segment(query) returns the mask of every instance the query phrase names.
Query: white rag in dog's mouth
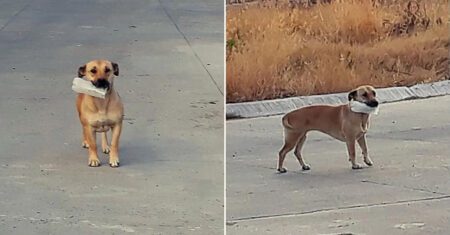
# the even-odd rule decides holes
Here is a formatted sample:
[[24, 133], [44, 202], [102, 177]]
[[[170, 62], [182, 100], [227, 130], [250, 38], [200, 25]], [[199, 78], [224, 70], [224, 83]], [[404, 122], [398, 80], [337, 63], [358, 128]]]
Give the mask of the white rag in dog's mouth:
[[95, 87], [92, 83], [91, 81], [88, 81], [82, 78], [75, 77], [73, 81], [72, 86], [72, 90], [78, 93], [82, 93], [88, 95], [104, 99], [107, 91], [107, 89]]
[[351, 111], [358, 113], [373, 114], [377, 115], [379, 112], [379, 106], [375, 107], [371, 107], [366, 104], [365, 103], [353, 100], [351, 101], [350, 102], [350, 107]]

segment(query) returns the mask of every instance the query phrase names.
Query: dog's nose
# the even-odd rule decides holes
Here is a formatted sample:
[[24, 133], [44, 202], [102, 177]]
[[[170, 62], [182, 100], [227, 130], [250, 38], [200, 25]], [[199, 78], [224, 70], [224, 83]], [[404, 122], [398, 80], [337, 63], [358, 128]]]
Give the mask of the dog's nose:
[[377, 107], [379, 104], [377, 100], [373, 100], [367, 103], [367, 105], [371, 107]]
[[99, 79], [96, 79], [98, 80], [92, 82], [95, 87], [100, 88], [105, 88], [105, 89], [109, 88], [110, 85], [108, 80], [103, 78]]

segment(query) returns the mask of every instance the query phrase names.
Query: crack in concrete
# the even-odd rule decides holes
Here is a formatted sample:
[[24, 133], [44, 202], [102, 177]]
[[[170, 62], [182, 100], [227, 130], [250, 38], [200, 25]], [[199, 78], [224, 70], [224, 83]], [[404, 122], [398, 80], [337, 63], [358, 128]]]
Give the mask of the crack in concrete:
[[4, 25], [0, 27], [0, 31], [2, 31], [13, 21], [14, 21], [15, 18], [24, 11], [30, 6], [32, 1], [29, 1], [28, 3], [13, 15], [10, 18]]
[[282, 218], [286, 218], [319, 213], [334, 212], [343, 210], [354, 209], [368, 208], [375, 207], [379, 207], [397, 205], [402, 205], [402, 204], [419, 202], [441, 200], [450, 199], [450, 195], [444, 195], [437, 197], [429, 197], [416, 199], [406, 200], [402, 200], [390, 202], [386, 202], [367, 204], [354, 205], [339, 207], [326, 208], [300, 212], [286, 213], [267, 215], [263, 215], [244, 217], [228, 220], [226, 224], [229, 225], [234, 225], [240, 222], [252, 221], [268, 219]]
[[394, 187], [395, 188], [400, 187], [406, 189], [423, 192], [435, 194], [442, 195], [446, 195], [448, 194], [444, 193], [436, 191], [432, 191], [425, 189], [421, 188], [417, 188], [400, 185], [395, 185], [387, 183], [380, 183], [375, 181], [365, 180], [360, 181], [364, 183], [369, 183], [378, 185]]
[[200, 57], [192, 47], [191, 43], [190, 42], [187, 38], [186, 36], [181, 30], [176, 22], [173, 18], [169, 13], [162, 3], [162, 1], [160, 0], [158, 0], [159, 3], [165, 13], [170, 20], [173, 24], [177, 30], [182, 36], [193, 53], [203, 68], [207, 73], [209, 75], [210, 79], [223, 97], [224, 94], [217, 83], [214, 79], [212, 75], [203, 62]]

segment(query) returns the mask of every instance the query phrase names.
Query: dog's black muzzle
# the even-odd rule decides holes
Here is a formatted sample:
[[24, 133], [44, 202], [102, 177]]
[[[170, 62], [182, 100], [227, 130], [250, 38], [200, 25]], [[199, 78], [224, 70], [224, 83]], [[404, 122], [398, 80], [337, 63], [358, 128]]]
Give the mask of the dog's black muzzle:
[[380, 103], [376, 100], [373, 100], [366, 102], [366, 105], [370, 107], [377, 107], [379, 104]]
[[97, 79], [96, 81], [92, 81], [92, 83], [95, 87], [105, 89], [109, 89], [110, 85], [109, 81], [105, 79]]

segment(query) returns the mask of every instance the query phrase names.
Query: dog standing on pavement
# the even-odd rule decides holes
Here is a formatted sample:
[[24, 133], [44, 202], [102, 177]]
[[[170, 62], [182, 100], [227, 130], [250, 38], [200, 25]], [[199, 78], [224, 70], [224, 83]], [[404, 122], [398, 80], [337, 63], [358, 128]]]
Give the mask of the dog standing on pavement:
[[[341, 141], [346, 142], [349, 158], [353, 169], [360, 169], [363, 167], [356, 162], [355, 151], [355, 144], [357, 141], [362, 150], [363, 158], [366, 165], [371, 166], [373, 163], [368, 154], [368, 152], [365, 135], [369, 127], [369, 118], [370, 114], [366, 113], [353, 112], [350, 103], [337, 106], [321, 105], [317, 105], [301, 108], [288, 113], [282, 119], [282, 124], [284, 128], [284, 145], [279, 152], [279, 157], [277, 171], [281, 173], [287, 172], [287, 168], [282, 167], [286, 154], [295, 148], [294, 153], [303, 170], [309, 170], [310, 166], [306, 164], [301, 154], [301, 150], [306, 138], [307, 132], [315, 130], [329, 135]], [[361, 86], [351, 91], [348, 95], [349, 102], [359, 102], [369, 107], [374, 108], [378, 107], [375, 89], [371, 86]]]
[[[106, 88], [107, 91], [104, 99], [95, 97], [80, 93], [77, 97], [76, 104], [83, 132], [82, 147], [87, 148], [89, 154], [88, 165], [92, 167], [100, 166], [100, 161], [97, 154], [96, 132], [102, 132], [102, 147], [103, 153], [109, 154], [109, 163], [111, 167], [119, 167], [119, 140], [121, 132], [123, 116], [124, 112], [122, 103], [120, 97], [114, 88], [114, 77], [119, 75], [119, 68], [117, 64], [106, 60], [93, 60], [78, 68], [78, 78], [86, 77], [96, 88]], [[112, 134], [111, 144], [109, 147], [106, 133], [111, 130]]]

